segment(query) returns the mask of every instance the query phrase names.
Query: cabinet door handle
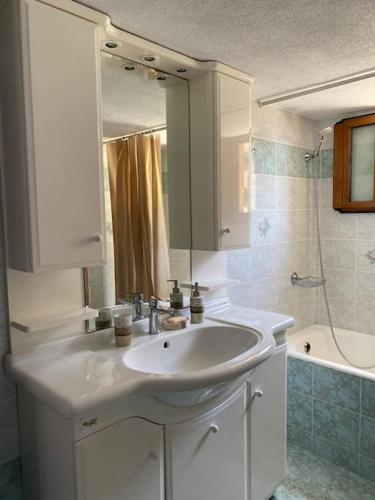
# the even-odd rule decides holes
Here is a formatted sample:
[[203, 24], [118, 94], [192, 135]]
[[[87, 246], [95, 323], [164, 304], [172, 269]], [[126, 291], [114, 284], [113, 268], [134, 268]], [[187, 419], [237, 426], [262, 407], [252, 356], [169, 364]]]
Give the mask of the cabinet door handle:
[[92, 418], [88, 420], [84, 421], [82, 425], [85, 427], [90, 427], [94, 425], [98, 422], [98, 418], [97, 417], [93, 417], [95, 418]]
[[97, 234], [93, 235], [90, 239], [90, 241], [95, 242], [96, 242], [100, 243], [102, 241], [102, 237], [101, 234]]
[[256, 389], [254, 392], [254, 393], [253, 397], [256, 398], [262, 398], [264, 395], [263, 391], [260, 389]]
[[156, 451], [152, 451], [149, 453], [149, 457], [151, 460], [155, 460], [154, 461], [158, 459], [159, 456], [157, 452]]
[[225, 227], [223, 230], [223, 234], [230, 234], [231, 231], [229, 227]]
[[211, 424], [209, 428], [209, 430], [210, 432], [215, 434], [216, 433], [219, 431], [219, 426], [215, 424]]

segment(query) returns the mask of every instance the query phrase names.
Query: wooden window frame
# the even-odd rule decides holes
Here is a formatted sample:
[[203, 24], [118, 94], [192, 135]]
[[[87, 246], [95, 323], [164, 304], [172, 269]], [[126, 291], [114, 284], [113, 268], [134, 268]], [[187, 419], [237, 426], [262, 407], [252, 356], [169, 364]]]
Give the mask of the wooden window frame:
[[343, 120], [334, 126], [334, 150], [333, 173], [333, 208], [341, 212], [375, 212], [375, 164], [374, 167], [374, 187], [373, 200], [365, 201], [350, 201], [351, 175], [351, 145], [352, 129], [358, 127], [375, 124], [375, 113]]

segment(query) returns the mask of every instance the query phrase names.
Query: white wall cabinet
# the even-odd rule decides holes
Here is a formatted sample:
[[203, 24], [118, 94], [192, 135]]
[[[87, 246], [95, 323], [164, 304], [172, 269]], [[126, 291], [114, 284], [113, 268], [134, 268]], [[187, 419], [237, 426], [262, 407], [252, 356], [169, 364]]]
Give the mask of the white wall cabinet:
[[0, 10], [0, 92], [2, 119], [3, 171], [9, 266], [14, 269], [31, 272], [105, 263], [104, 220], [101, 146], [100, 86], [98, 25], [34, 0], [7, 0]]
[[164, 500], [164, 466], [163, 443], [163, 427], [140, 418], [129, 418], [107, 428], [80, 441], [76, 446], [77, 460], [78, 500]]
[[190, 132], [191, 150], [192, 246], [194, 250], [214, 251], [246, 247], [250, 246], [250, 136], [251, 88], [250, 83], [216, 72], [210, 72], [190, 80]]
[[187, 422], [166, 426], [166, 464], [167, 500], [227, 500], [231, 498], [238, 500], [246, 500], [246, 474], [247, 434], [246, 401], [244, 387], [236, 396], [217, 408], [212, 412], [204, 416]]

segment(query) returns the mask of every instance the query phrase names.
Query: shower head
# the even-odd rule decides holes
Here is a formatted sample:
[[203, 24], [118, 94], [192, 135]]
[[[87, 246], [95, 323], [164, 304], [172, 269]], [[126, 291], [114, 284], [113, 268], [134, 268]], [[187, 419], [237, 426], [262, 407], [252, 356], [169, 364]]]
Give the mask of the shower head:
[[307, 153], [307, 152], [304, 154], [305, 162], [308, 163], [315, 158], [319, 156], [320, 150], [325, 137], [333, 132], [333, 128], [330, 126], [319, 131], [318, 136], [319, 134], [320, 140], [318, 144], [318, 145], [313, 153]]
[[318, 135], [321, 137], [324, 137], [332, 133], [333, 132], [333, 128], [330, 126], [325, 128], [321, 130], [320, 130]]

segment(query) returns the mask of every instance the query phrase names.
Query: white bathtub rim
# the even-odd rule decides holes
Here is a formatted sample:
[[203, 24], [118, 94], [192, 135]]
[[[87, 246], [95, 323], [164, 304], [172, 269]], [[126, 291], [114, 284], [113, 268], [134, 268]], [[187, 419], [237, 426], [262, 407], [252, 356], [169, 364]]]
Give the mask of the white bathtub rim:
[[[354, 367], [337, 362], [328, 360], [315, 356], [306, 353], [302, 353], [296, 349], [295, 345], [289, 342], [289, 339], [293, 339], [298, 336], [302, 336], [306, 330], [306, 328], [293, 333], [287, 336], [288, 344], [287, 350], [288, 356], [308, 362], [309, 362], [339, 371], [343, 372], [363, 378], [371, 380], [375, 382], [375, 373], [371, 372], [367, 370]], [[325, 326], [323, 325], [315, 325], [318, 327]], [[374, 355], [375, 358], [375, 352]]]

